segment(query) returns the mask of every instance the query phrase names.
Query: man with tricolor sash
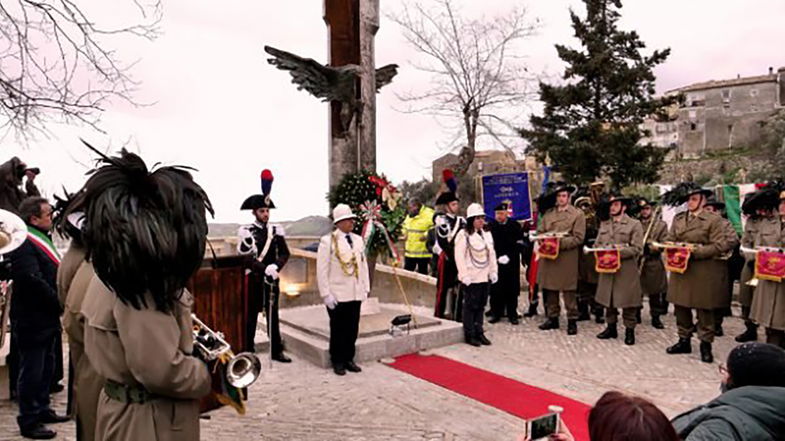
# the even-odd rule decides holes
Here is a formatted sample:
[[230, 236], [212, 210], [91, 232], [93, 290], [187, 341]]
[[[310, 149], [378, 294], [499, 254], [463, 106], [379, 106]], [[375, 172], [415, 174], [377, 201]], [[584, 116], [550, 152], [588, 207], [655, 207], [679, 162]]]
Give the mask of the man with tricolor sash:
[[697, 329], [700, 342], [701, 361], [708, 363], [713, 362], [712, 345], [715, 333], [714, 310], [723, 306], [722, 301], [727, 290], [726, 281], [717, 276], [725, 267], [725, 262], [717, 259], [724, 251], [726, 236], [721, 217], [704, 209], [707, 199], [713, 193], [692, 182], [686, 182], [679, 185], [663, 196], [663, 204], [677, 206], [687, 203], [687, 211], [677, 214], [674, 218], [665, 244], [658, 245], [665, 250], [666, 268], [670, 273], [667, 298], [674, 306], [678, 330], [678, 342], [666, 349], [668, 354], [690, 353], [692, 349], [690, 341], [693, 330], [693, 308], [697, 311], [698, 324]]
[[50, 407], [50, 386], [56, 367], [56, 345], [61, 332], [60, 315], [62, 311], [58, 297], [56, 279], [61, 257], [53, 245], [49, 232], [52, 226], [52, 207], [45, 198], [31, 197], [24, 200], [19, 207], [20, 217], [28, 224], [28, 237], [24, 244], [9, 254], [12, 264], [12, 277], [16, 294], [12, 298], [10, 317], [14, 342], [19, 355], [19, 375], [17, 386], [19, 413], [17, 420], [22, 436], [37, 439], [53, 438], [57, 433], [44, 425], [68, 421], [67, 417], [57, 415]]
[[625, 327], [625, 345], [633, 345], [635, 341], [634, 329], [637, 323], [636, 314], [641, 305], [641, 289], [637, 259], [642, 252], [643, 240], [643, 230], [640, 222], [628, 216], [625, 212], [631, 203], [631, 199], [620, 195], [612, 195], [608, 201], [610, 217], [600, 216], [602, 220], [594, 246], [596, 269], [599, 275], [596, 301], [606, 307], [607, 328], [596, 337], [600, 339], [617, 338], [618, 307], [622, 309], [623, 323]]
[[768, 229], [759, 235], [759, 244], [755, 250], [755, 276], [759, 281], [752, 300], [750, 318], [756, 323], [765, 328], [767, 342], [785, 348], [785, 186], [782, 182], [768, 186], [777, 190], [778, 210], [779, 231], [775, 229]]

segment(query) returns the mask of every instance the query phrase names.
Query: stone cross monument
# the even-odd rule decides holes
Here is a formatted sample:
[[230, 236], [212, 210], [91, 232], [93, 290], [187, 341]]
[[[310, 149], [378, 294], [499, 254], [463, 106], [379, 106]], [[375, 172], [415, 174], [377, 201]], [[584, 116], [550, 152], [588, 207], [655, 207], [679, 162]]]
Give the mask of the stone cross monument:
[[274, 57], [267, 61], [280, 69], [289, 71], [294, 84], [315, 96], [330, 103], [329, 184], [331, 188], [339, 182], [343, 175], [364, 169], [375, 171], [376, 163], [375, 122], [376, 92], [385, 85], [390, 83], [397, 72], [397, 65], [389, 65], [375, 69], [374, 39], [379, 26], [379, 0], [324, 0], [324, 19], [328, 27], [329, 55], [327, 66], [266, 45], [265, 51]]

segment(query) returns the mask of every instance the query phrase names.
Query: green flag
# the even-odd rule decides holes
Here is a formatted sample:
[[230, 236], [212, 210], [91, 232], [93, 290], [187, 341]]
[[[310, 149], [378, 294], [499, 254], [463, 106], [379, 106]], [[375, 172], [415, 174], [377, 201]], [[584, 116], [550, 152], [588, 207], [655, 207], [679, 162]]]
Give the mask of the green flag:
[[739, 187], [736, 185], [723, 185], [723, 196], [726, 207], [726, 211], [728, 219], [732, 224], [739, 235], [743, 234], [743, 229], [741, 217], [741, 208]]

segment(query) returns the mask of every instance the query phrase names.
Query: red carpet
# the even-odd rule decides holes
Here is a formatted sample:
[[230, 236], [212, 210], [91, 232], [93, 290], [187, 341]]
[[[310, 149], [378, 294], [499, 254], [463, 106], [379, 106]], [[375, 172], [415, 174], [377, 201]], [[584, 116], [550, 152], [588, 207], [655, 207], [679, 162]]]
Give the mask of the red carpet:
[[[422, 356], [415, 353], [399, 357], [390, 366], [394, 368], [506, 412], [524, 419], [536, 417], [548, 413], [548, 405], [560, 405], [564, 410], [562, 418], [577, 441], [589, 441], [587, 422], [588, 414], [591, 407], [585, 404], [551, 392], [535, 387], [459, 362], [439, 356]], [[521, 433], [525, 430], [521, 424]]]

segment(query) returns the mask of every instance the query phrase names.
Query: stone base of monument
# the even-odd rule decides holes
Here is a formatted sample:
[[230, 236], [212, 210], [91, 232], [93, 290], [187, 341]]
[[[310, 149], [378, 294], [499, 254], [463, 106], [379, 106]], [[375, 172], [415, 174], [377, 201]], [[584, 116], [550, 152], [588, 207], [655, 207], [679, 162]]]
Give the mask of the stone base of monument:
[[[355, 362], [375, 361], [453, 344], [463, 342], [462, 324], [427, 316], [423, 307], [415, 310], [415, 320], [410, 322], [408, 330], [405, 325], [391, 331], [391, 322], [394, 317], [409, 313], [405, 305], [395, 304], [379, 304], [372, 301], [364, 308], [360, 321], [360, 328], [356, 346]], [[294, 354], [321, 367], [327, 368], [331, 366], [329, 352], [329, 318], [324, 305], [285, 308], [280, 311], [281, 331], [287, 352]], [[257, 338], [257, 350], [266, 349], [267, 343]], [[262, 333], [265, 325], [260, 325]]]

